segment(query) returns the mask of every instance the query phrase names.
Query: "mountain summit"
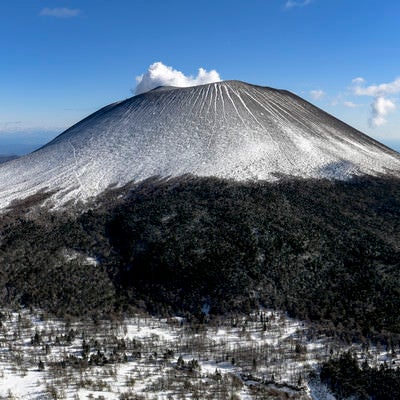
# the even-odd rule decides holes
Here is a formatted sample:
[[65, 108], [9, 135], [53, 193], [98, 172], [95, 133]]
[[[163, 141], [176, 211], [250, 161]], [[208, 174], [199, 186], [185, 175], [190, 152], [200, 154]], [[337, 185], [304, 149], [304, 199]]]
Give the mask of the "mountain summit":
[[225, 81], [185, 88], [159, 88], [107, 106], [74, 125], [36, 152], [0, 166], [0, 207], [6, 207], [12, 200], [23, 198], [42, 190], [57, 191], [53, 198], [59, 205], [71, 199], [84, 200], [101, 192], [111, 185], [122, 185], [130, 181], [139, 181], [154, 176], [165, 177], [192, 174], [198, 176], [212, 176], [237, 180], [276, 180], [283, 176], [345, 179], [354, 175], [369, 174], [400, 174], [400, 155], [288, 91], [256, 86], [237, 81]]

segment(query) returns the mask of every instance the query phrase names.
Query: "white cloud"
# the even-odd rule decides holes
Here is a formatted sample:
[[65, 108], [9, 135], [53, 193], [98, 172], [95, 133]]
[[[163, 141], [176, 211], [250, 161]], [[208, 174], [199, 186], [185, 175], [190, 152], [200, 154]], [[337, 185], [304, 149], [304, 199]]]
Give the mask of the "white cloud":
[[197, 76], [186, 76], [180, 71], [176, 70], [169, 66], [164, 65], [162, 62], [156, 62], [151, 65], [146, 73], [136, 77], [137, 85], [134, 91], [136, 95], [146, 92], [160, 86], [171, 86], [184, 87], [200, 85], [220, 81], [221, 79], [217, 71], [213, 70], [209, 71], [209, 72], [202, 68], [199, 68]]
[[288, 0], [285, 5], [285, 8], [289, 9], [295, 7], [303, 7], [311, 3], [314, 0]]
[[76, 17], [80, 15], [81, 11], [80, 9], [60, 8], [44, 8], [40, 11], [39, 15], [42, 16], [47, 16], [59, 18], [67, 18]]
[[352, 82], [352, 83], [357, 85], [359, 84], [363, 84], [365, 81], [365, 79], [361, 77], [357, 77], [353, 79]]
[[371, 114], [369, 122], [371, 126], [382, 126], [387, 122], [385, 117], [386, 117], [388, 113], [393, 111], [396, 109], [396, 105], [393, 99], [388, 99], [387, 95], [395, 95], [400, 93], [400, 78], [396, 78], [394, 81], [375, 85], [365, 86], [365, 80], [362, 78], [356, 78], [352, 80], [353, 85], [352, 88], [353, 93], [357, 96], [367, 96], [374, 97], [374, 101], [371, 105]]
[[376, 97], [379, 96], [384, 96], [390, 94], [395, 94], [400, 93], [400, 78], [397, 78], [393, 81], [388, 83], [384, 83], [377, 85], [373, 85], [365, 87], [363, 84], [366, 81], [359, 81], [360, 78], [357, 78], [352, 81], [355, 85], [353, 88], [355, 94], [359, 96], [363, 95]]
[[386, 122], [385, 116], [390, 112], [395, 111], [396, 107], [395, 103], [391, 100], [387, 99], [383, 97], [376, 97], [374, 101], [371, 106], [372, 112], [370, 121], [370, 125], [375, 126], [380, 126], [385, 124]]
[[315, 100], [319, 100], [321, 99], [325, 96], [325, 92], [322, 90], [311, 90], [310, 93], [311, 97]]
[[351, 101], [344, 101], [344, 103], [343, 103], [346, 107], [351, 108], [356, 108], [361, 106], [361, 104], [357, 104]]

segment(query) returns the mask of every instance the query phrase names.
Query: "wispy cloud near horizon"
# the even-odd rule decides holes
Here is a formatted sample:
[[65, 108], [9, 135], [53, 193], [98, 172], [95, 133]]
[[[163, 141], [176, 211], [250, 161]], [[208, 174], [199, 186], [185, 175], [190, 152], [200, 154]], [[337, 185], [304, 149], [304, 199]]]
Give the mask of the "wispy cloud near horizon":
[[64, 8], [66, 7], [62, 8], [44, 8], [40, 11], [39, 16], [43, 16], [59, 18], [70, 18], [77, 17], [81, 14], [81, 10], [79, 9]]
[[24, 135], [25, 136], [46, 134], [56, 132], [61, 132], [65, 130], [68, 126], [58, 125], [40, 125], [36, 123], [32, 123], [20, 121], [13, 121], [9, 122], [0, 123], [0, 137], [3, 137], [7, 135], [12, 136]]

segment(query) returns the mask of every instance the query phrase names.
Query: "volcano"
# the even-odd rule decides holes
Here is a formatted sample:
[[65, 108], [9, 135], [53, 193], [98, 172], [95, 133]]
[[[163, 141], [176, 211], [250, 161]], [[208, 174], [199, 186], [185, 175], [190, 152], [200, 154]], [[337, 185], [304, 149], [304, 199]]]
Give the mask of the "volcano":
[[164, 87], [106, 106], [68, 129], [46, 145], [35, 152], [0, 166], [0, 207], [4, 209], [12, 200], [25, 198], [42, 190], [54, 192], [52, 199], [58, 205], [71, 201], [85, 200], [98, 194], [113, 185], [120, 186], [132, 181], [138, 182], [151, 177], [175, 177], [186, 174], [202, 177], [216, 177], [238, 181], [259, 180], [273, 181], [285, 177], [345, 179], [358, 175], [400, 174], [400, 155], [383, 145], [288, 91], [257, 86], [237, 81], [224, 81], [216, 83], [186, 88]]

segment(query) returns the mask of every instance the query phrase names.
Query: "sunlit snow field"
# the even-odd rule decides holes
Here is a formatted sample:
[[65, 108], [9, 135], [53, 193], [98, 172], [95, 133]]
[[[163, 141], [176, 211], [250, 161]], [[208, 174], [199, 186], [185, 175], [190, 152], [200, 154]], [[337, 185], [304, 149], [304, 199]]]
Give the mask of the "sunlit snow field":
[[[47, 318], [45, 314], [22, 309], [17, 312], [2, 310], [0, 337], [0, 394], [3, 398], [26, 399], [62, 398], [75, 399], [95, 398], [100, 399], [218, 399], [251, 399], [282, 395], [295, 399], [335, 399], [312, 373], [318, 373], [318, 363], [351, 347], [315, 333], [305, 323], [288, 318], [283, 313], [262, 310], [246, 317], [233, 316], [217, 319], [205, 324], [191, 323], [181, 318], [160, 319], [143, 315], [124, 320], [102, 321], [64, 321]], [[376, 347], [364, 348], [352, 345], [352, 349], [357, 352], [360, 362], [366, 358], [371, 365], [377, 365], [388, 360], [394, 367], [400, 360]]]

